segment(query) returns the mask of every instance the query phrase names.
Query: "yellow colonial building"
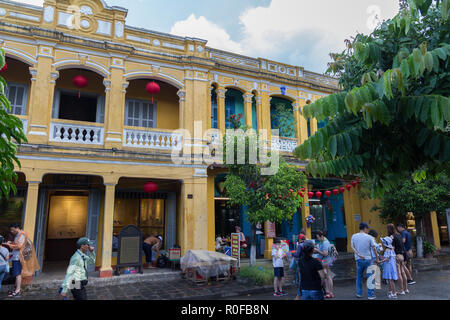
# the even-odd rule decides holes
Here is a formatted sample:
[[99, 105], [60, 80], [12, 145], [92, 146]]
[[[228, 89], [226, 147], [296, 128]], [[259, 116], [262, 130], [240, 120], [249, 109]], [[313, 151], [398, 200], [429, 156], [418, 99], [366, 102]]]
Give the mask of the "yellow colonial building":
[[[316, 121], [303, 118], [299, 112], [305, 104], [338, 90], [338, 80], [302, 68], [260, 58], [256, 59], [208, 47], [205, 40], [182, 37], [133, 27], [126, 25], [127, 9], [109, 6], [102, 0], [45, 0], [43, 8], [0, 0], [0, 47], [5, 51], [8, 68], [2, 75], [8, 83], [7, 95], [12, 104], [12, 112], [21, 119], [29, 142], [19, 147], [18, 193], [2, 206], [2, 229], [9, 223], [21, 221], [25, 230], [34, 241], [41, 265], [69, 259], [75, 238], [86, 235], [97, 242], [97, 266], [102, 277], [110, 277], [116, 260], [112, 251], [113, 234], [130, 224], [136, 225], [146, 234], [163, 234], [165, 249], [179, 244], [183, 252], [189, 249], [214, 249], [216, 235], [227, 235], [236, 224], [242, 225], [247, 236], [245, 213], [241, 208], [229, 209], [221, 185], [225, 172], [197, 160], [212, 143], [202, 133], [211, 128], [223, 133], [229, 125], [229, 115], [243, 113], [242, 122], [250, 127], [267, 130], [272, 143], [293, 165], [305, 166], [292, 157], [292, 151], [321, 126]], [[360, 199], [354, 189], [333, 202], [309, 202], [291, 222], [277, 227], [277, 232], [291, 239], [303, 225], [304, 218], [314, 209], [322, 225], [343, 249], [349, 248], [348, 238], [357, 231], [359, 222], [364, 220], [376, 229], [384, 231], [376, 212], [369, 212], [374, 202]], [[271, 136], [271, 129], [276, 128], [275, 106], [282, 104], [291, 110], [296, 134], [286, 136]], [[323, 189], [344, 183], [332, 178], [327, 185], [311, 179], [309, 189]], [[174, 151], [183, 150], [195, 161], [175, 163], [171, 156]], [[152, 97], [145, 89], [150, 80], [160, 85], [160, 92]], [[158, 185], [158, 191], [148, 195], [142, 188], [149, 181]], [[87, 79], [87, 87], [77, 88], [72, 81], [77, 75]], [[260, 254], [271, 244], [267, 238], [260, 243]], [[184, 135], [176, 129], [188, 130]]]

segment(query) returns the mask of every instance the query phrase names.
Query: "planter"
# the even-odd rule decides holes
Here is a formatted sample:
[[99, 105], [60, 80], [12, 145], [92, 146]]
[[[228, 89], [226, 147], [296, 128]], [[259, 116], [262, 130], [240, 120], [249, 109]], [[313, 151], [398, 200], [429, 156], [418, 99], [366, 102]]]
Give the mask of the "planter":
[[434, 255], [433, 253], [428, 253], [426, 254], [425, 255], [425, 259], [431, 259], [435, 256]]

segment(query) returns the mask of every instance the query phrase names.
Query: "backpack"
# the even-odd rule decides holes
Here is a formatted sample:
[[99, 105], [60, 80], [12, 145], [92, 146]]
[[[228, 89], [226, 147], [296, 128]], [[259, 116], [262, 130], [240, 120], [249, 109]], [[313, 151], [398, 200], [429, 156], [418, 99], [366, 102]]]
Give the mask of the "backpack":
[[330, 251], [330, 256], [334, 257], [335, 261], [338, 258], [339, 254], [334, 244], [331, 244]]

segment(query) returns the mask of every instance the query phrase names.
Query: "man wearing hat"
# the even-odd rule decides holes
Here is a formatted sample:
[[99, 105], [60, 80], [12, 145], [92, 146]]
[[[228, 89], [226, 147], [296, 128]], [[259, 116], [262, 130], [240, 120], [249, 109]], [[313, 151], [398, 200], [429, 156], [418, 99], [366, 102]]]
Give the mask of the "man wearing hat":
[[61, 289], [61, 294], [65, 299], [67, 296], [67, 291], [70, 289], [74, 299], [77, 300], [87, 300], [86, 286], [88, 282], [88, 264], [95, 264], [95, 260], [94, 247], [91, 246], [91, 241], [87, 238], [80, 238], [77, 242], [78, 249], [72, 257]]
[[[369, 273], [367, 270], [370, 266], [374, 264], [375, 258], [373, 255], [373, 248], [375, 248], [377, 244], [375, 242], [374, 238], [368, 234], [370, 228], [368, 224], [364, 222], [361, 222], [359, 228], [360, 232], [353, 235], [351, 239], [351, 246], [355, 254], [356, 266], [357, 270], [356, 289], [356, 295], [359, 299], [363, 297], [363, 280], [364, 272]], [[375, 299], [375, 290], [371, 288], [368, 288], [368, 299], [371, 300]], [[366, 274], [368, 279], [373, 274]]]

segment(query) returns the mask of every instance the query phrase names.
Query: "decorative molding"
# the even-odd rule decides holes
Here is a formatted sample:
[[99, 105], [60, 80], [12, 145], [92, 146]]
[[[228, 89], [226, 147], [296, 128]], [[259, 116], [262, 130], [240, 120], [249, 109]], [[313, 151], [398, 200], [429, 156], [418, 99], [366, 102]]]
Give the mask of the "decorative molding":
[[29, 15], [17, 12], [10, 11], [9, 13], [9, 17], [10, 16], [22, 19], [31, 21], [38, 22], [40, 21], [40, 18], [36, 16]]
[[31, 77], [31, 81], [36, 81], [37, 74], [38, 70], [33, 68], [29, 68], [29, 70]]
[[75, 15], [60, 11], [58, 13], [58, 26], [62, 26], [71, 29], [73, 29], [73, 22], [74, 16]]
[[135, 42], [140, 42], [144, 43], [151, 44], [151, 40], [149, 39], [136, 36], [127, 34], [126, 37], [128, 40], [137, 41]]
[[186, 99], [185, 100], [186, 95], [186, 92], [184, 91], [179, 90], [177, 93], [180, 102], [184, 102]]
[[54, 7], [48, 6], [44, 8], [43, 18], [46, 23], [52, 23], [54, 20], [54, 15], [55, 11]]
[[5, 16], [6, 14], [6, 10], [2, 8], [0, 8], [0, 16]]
[[111, 36], [111, 30], [112, 26], [111, 22], [101, 20], [97, 20], [98, 27], [96, 32], [97, 34]]
[[82, 19], [80, 23], [80, 25], [83, 29], [87, 29], [90, 28], [91, 24], [89, 20], [85, 19]]
[[129, 85], [129, 82], [125, 82], [122, 84], [122, 88], [123, 88], [122, 92], [126, 94], [126, 91]]
[[227, 90], [228, 89], [218, 89], [217, 92], [217, 97], [223, 99], [225, 99], [226, 94]]
[[50, 83], [52, 84], [56, 84], [56, 81], [59, 77], [59, 72], [52, 72], [50, 75], [51, 78]]
[[82, 5], [80, 9], [80, 13], [86, 15], [93, 15], [93, 11], [91, 7], [86, 5]]
[[182, 50], [184, 51], [185, 47], [181, 45], [171, 43], [167, 42], [163, 42], [162, 45], [164, 47], [175, 49]]
[[118, 21], [119, 22], [115, 22], [115, 36], [118, 38], [123, 38], [124, 34], [124, 24], [122, 22]]
[[161, 44], [162, 43], [158, 40], [157, 39], [153, 40], [153, 45], [156, 46], [160, 46]]

